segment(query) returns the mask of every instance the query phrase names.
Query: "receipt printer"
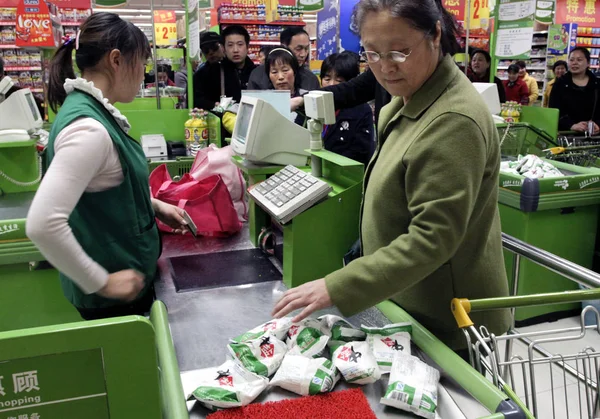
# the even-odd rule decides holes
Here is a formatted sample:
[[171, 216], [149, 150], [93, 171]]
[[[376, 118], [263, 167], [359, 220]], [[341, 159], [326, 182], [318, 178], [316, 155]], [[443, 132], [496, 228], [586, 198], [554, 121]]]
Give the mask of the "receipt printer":
[[164, 136], [161, 134], [154, 134], [150, 135], [141, 135], [141, 143], [146, 157], [150, 159], [162, 158], [166, 159], [168, 157], [167, 146]]

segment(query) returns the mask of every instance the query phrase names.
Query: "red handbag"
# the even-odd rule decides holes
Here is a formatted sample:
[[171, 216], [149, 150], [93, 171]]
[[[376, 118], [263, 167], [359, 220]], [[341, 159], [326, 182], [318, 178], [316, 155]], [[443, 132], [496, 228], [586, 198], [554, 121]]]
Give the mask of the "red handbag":
[[[241, 230], [242, 226], [228, 190], [220, 175], [214, 175], [201, 180], [196, 180], [188, 174], [184, 175], [178, 183], [173, 181], [164, 163], [155, 169], [150, 175], [149, 181], [152, 197], [183, 209], [187, 212], [196, 225], [199, 234], [206, 236], [228, 236]], [[157, 220], [159, 230], [166, 232], [172, 232], [172, 228]]]

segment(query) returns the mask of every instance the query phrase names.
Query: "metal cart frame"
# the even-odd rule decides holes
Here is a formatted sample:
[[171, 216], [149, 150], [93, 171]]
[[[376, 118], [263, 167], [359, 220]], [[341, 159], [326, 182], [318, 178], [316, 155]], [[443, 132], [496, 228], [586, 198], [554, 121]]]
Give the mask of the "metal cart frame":
[[[506, 335], [498, 336], [489, 333], [484, 326], [477, 328], [467, 314], [476, 311], [509, 308], [513, 310], [517, 307], [573, 302], [600, 299], [600, 275], [566, 260], [503, 234], [504, 248], [514, 254], [513, 293], [517, 290], [518, 285], [520, 261], [524, 257], [541, 266], [585, 286], [595, 288], [587, 290], [475, 300], [457, 299], [452, 300], [451, 308], [459, 327], [464, 331], [470, 351], [471, 365], [482, 374], [490, 374], [494, 384], [513, 399], [529, 415], [528, 410], [533, 411], [533, 417], [538, 417], [539, 408], [536, 391], [537, 376], [544, 369], [549, 369], [553, 418], [569, 418], [569, 403], [577, 403], [580, 418], [596, 418], [600, 413], [600, 390], [598, 386], [600, 355], [593, 348], [585, 347], [575, 353], [565, 354], [553, 353], [544, 349], [542, 345], [579, 340], [594, 329], [600, 335], [600, 314], [594, 307], [588, 307], [581, 313], [581, 326], [575, 327], [537, 332], [523, 333], [512, 327]], [[575, 401], [567, 395], [567, 373], [577, 379], [577, 396]], [[513, 356], [513, 343], [517, 340], [526, 343], [528, 350], [527, 357]], [[514, 388], [519, 381], [515, 377], [515, 368], [521, 373], [525, 397], [525, 403], [517, 397]], [[557, 412], [555, 398], [559, 391], [564, 391], [566, 411]], [[594, 312], [598, 324], [593, 326], [585, 326], [584, 319], [588, 312]], [[561, 374], [556, 383], [553, 374], [552, 366], [557, 366]], [[560, 384], [564, 385], [563, 389], [559, 390]]]

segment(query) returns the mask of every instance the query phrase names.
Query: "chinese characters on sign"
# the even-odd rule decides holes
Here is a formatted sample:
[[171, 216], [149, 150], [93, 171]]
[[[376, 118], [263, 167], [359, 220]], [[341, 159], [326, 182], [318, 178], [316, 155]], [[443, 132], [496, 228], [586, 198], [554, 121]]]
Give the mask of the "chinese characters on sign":
[[464, 21], [466, 4], [465, 0], [443, 0], [443, 5], [445, 9], [449, 12], [455, 17], [457, 21]]
[[595, 26], [600, 23], [600, 11], [596, 3], [596, 0], [557, 0], [556, 7], [556, 24], [571, 23], [580, 24], [584, 26]]
[[30, 371], [18, 374], [13, 374], [13, 381], [15, 394], [23, 392], [40, 391], [38, 384], [37, 371]]
[[154, 38], [156, 41], [156, 45], [171, 46], [176, 45], [177, 40], [176, 17], [174, 11], [166, 11], [156, 10], [154, 13], [154, 18], [155, 34]]
[[533, 27], [536, 4], [536, 0], [501, 0], [499, 8], [499, 22], [497, 26], [497, 32], [496, 55], [499, 59], [505, 58], [518, 59], [529, 59], [531, 52], [531, 41], [533, 34]]
[[325, 9], [317, 13], [317, 59], [322, 60], [336, 51], [337, 46], [336, 39], [338, 12], [336, 2], [332, 0], [327, 0], [325, 3]]

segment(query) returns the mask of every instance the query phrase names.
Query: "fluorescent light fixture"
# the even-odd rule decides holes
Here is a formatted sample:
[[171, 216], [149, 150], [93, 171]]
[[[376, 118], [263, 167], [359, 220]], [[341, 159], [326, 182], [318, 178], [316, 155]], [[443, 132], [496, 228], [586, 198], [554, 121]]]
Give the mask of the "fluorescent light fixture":
[[141, 27], [152, 27], [152, 24], [150, 23], [135, 23], [136, 26]]
[[[104, 8], [96, 7], [92, 9], [95, 12], [102, 12], [127, 13], [152, 14], [150, 9], [123, 9], [116, 7], [117, 8], [110, 7]], [[163, 10], [174, 11], [178, 15], [182, 15], [186, 14], [184, 10], [162, 9], [156, 9], [159, 10]]]
[[148, 20], [152, 19], [152, 16], [148, 15], [119, 15], [120, 18], [125, 19], [131, 19]]

